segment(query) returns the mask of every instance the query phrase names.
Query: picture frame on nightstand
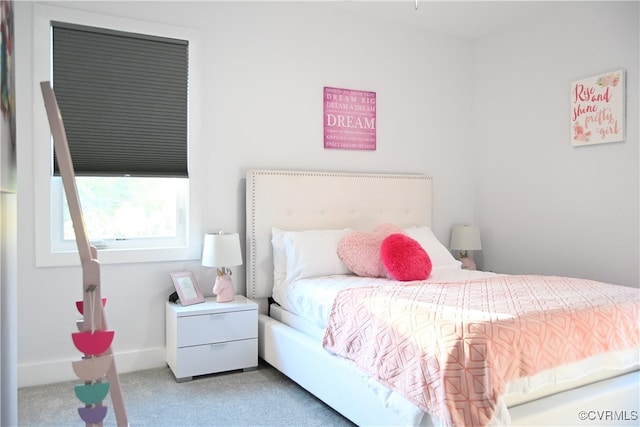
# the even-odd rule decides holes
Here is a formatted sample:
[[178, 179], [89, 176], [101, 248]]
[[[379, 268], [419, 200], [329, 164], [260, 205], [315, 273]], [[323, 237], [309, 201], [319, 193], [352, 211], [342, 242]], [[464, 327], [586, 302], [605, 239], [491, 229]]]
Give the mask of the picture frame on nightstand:
[[186, 306], [204, 302], [204, 297], [198, 285], [193, 273], [189, 271], [180, 271], [182, 272], [169, 273], [177, 293], [181, 305]]

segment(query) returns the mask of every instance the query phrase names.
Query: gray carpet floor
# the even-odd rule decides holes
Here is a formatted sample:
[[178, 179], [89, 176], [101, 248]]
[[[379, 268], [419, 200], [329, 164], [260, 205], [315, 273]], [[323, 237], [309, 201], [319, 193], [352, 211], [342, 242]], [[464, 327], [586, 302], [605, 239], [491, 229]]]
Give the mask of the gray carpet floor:
[[[257, 370], [245, 372], [237, 371], [198, 377], [189, 382], [177, 383], [168, 367], [128, 373], [119, 375], [129, 426], [163, 426], [180, 427], [203, 426], [353, 426], [353, 424], [268, 364], [261, 361]], [[83, 383], [79, 380], [48, 385], [27, 387], [18, 390], [18, 426], [85, 426], [76, 409], [82, 405], [75, 395], [73, 387]], [[111, 403], [108, 396], [104, 403], [109, 408], [103, 426], [115, 426], [116, 422]]]

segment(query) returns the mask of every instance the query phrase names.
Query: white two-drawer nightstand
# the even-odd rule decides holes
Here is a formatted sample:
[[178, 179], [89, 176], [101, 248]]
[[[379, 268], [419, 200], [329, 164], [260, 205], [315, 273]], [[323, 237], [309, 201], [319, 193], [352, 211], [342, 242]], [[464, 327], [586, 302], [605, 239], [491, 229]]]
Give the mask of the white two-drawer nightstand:
[[213, 298], [208, 298], [202, 303], [186, 306], [169, 302], [166, 303], [166, 361], [178, 381], [189, 381], [194, 376], [239, 369], [250, 369], [258, 366], [258, 304], [240, 295], [236, 295], [234, 302], [219, 303]]

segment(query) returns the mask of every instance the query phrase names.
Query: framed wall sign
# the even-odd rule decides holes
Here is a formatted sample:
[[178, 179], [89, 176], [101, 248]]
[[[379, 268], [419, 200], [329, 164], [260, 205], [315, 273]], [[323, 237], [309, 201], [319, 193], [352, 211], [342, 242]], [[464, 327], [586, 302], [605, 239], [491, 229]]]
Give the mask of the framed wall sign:
[[376, 93], [367, 91], [324, 87], [323, 107], [324, 115], [324, 149], [376, 150]]
[[571, 82], [571, 143], [573, 147], [597, 144], [625, 141], [625, 74], [624, 70], [618, 70]]
[[199, 303], [204, 301], [203, 295], [197, 284], [194, 274], [188, 271], [182, 271], [184, 272], [171, 273], [170, 275], [180, 301], [183, 306]]

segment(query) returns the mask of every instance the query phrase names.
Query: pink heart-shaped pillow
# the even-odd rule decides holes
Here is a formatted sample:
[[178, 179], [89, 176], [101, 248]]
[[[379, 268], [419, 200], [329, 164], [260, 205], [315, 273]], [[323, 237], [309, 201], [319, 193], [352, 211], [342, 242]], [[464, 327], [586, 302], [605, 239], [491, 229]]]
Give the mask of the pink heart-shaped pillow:
[[400, 281], [406, 281], [425, 280], [430, 276], [432, 269], [432, 262], [428, 254], [422, 247], [419, 242], [404, 234], [391, 234], [383, 240], [380, 250], [380, 254], [382, 262], [390, 278]]
[[387, 272], [381, 260], [380, 253], [380, 247], [384, 239], [391, 234], [400, 233], [404, 233], [401, 228], [393, 224], [381, 224], [370, 233], [358, 231], [352, 231], [346, 234], [338, 243], [337, 252], [338, 256], [349, 270], [358, 276], [367, 277], [387, 277]]

